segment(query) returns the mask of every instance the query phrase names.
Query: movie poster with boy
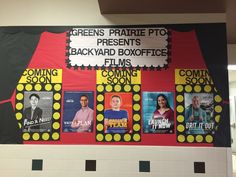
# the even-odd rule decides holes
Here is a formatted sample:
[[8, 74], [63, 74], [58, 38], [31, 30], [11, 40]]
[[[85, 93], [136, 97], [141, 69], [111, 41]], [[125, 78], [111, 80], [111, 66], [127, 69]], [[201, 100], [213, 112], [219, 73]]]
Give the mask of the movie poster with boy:
[[63, 132], [86, 132], [88, 133], [93, 132], [94, 114], [94, 96], [92, 91], [65, 91], [64, 94], [64, 100], [63, 121]]
[[132, 133], [132, 94], [130, 93], [123, 93], [121, 92], [117, 93], [114, 92], [110, 93], [105, 93], [105, 101], [104, 120], [104, 133], [122, 133], [120, 134], [128, 133]]
[[165, 134], [170, 134], [174, 133], [174, 106], [173, 93], [171, 92], [143, 92], [142, 97], [142, 105], [143, 125], [143, 131], [144, 133]]
[[214, 128], [214, 121], [213, 117], [214, 113], [214, 98], [213, 93], [184, 93], [185, 117], [185, 126], [186, 134], [211, 134]]

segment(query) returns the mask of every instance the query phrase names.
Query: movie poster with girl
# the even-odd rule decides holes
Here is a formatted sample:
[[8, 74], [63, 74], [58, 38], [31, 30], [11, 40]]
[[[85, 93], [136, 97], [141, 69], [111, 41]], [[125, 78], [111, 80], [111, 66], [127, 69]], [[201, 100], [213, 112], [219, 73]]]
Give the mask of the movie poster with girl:
[[143, 92], [142, 97], [142, 104], [143, 110], [142, 108], [143, 124], [143, 132], [145, 133], [166, 134], [170, 134], [174, 133], [174, 106], [173, 93], [171, 92]]

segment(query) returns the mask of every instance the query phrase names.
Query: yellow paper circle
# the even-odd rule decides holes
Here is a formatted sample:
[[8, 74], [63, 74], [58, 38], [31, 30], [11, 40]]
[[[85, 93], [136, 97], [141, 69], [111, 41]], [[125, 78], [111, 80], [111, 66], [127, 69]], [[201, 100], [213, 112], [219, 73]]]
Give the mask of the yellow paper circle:
[[55, 94], [54, 95], [54, 99], [58, 101], [59, 100], [61, 99], [61, 94], [57, 93]]
[[97, 88], [98, 93], [99, 92], [103, 92], [104, 90], [104, 86], [102, 85], [98, 85]]
[[119, 85], [115, 85], [114, 89], [117, 93], [118, 92], [121, 90], [121, 86]]
[[114, 137], [115, 142], [116, 141], [120, 141], [121, 139], [121, 135], [119, 134], [115, 134]]
[[23, 84], [19, 84], [18, 83], [17, 88], [18, 91], [22, 91], [24, 89], [24, 85]]
[[103, 124], [98, 124], [96, 127], [98, 131], [102, 131], [104, 127]]
[[139, 104], [135, 104], [134, 103], [133, 108], [135, 111], [139, 111], [140, 109], [140, 105]]
[[220, 105], [216, 105], [218, 106], [215, 106], [215, 111], [218, 113], [222, 112], [222, 107]]
[[190, 85], [186, 85], [185, 88], [186, 93], [187, 92], [191, 92], [192, 90], [192, 86]]
[[220, 121], [220, 115], [216, 115], [215, 118], [215, 120], [218, 124]]
[[204, 87], [204, 91], [207, 92], [211, 92], [212, 88], [210, 85], [207, 85]]
[[24, 96], [23, 95], [22, 93], [18, 93], [16, 96], [17, 101], [18, 100], [22, 100]]
[[60, 124], [58, 122], [54, 122], [53, 125], [53, 129], [59, 129], [60, 128]]
[[52, 139], [54, 140], [58, 140], [60, 136], [59, 133], [56, 132], [52, 134]]
[[135, 114], [133, 117], [133, 118], [135, 121], [139, 121], [140, 119], [140, 115], [139, 114]]
[[21, 129], [22, 128], [22, 124], [20, 123], [18, 123], [19, 128]]
[[52, 85], [50, 84], [46, 84], [45, 86], [45, 90], [49, 91], [52, 90]]
[[210, 135], [207, 135], [205, 138], [207, 143], [212, 143], [213, 139], [214, 138]]
[[130, 134], [125, 134], [124, 136], [124, 140], [128, 142], [129, 140], [130, 142], [131, 138]]
[[97, 116], [97, 120], [100, 121], [101, 121], [105, 118], [104, 117], [102, 114], [98, 114]]
[[23, 117], [21, 113], [16, 113], [16, 118], [17, 120], [21, 120], [22, 118]]
[[188, 135], [187, 138], [187, 142], [188, 142], [192, 143], [194, 140], [194, 136], [192, 135]]
[[133, 137], [134, 142], [135, 141], [139, 141], [140, 139], [140, 135], [138, 134], [134, 134]]
[[100, 111], [101, 111], [105, 108], [104, 107], [102, 104], [98, 104], [97, 106], [97, 110]]
[[178, 123], [179, 122], [183, 122], [184, 120], [184, 116], [182, 115], [178, 115], [177, 118]]
[[199, 143], [203, 141], [203, 136], [201, 135], [197, 135], [196, 137], [196, 141], [199, 142]]
[[104, 138], [105, 137], [101, 134], [97, 134], [96, 137], [97, 141], [102, 141]]
[[139, 101], [140, 99], [140, 95], [139, 94], [135, 94], [133, 97], [134, 102], [135, 101]]
[[129, 85], [125, 85], [124, 88], [125, 92], [129, 92], [131, 90], [131, 86]]
[[97, 99], [100, 103], [101, 102], [104, 100], [104, 96], [101, 94], [100, 93], [97, 97]]
[[21, 110], [23, 108], [23, 104], [22, 103], [18, 103], [17, 102], [16, 107], [17, 110]]
[[177, 101], [179, 102], [183, 102], [184, 98], [182, 95], [178, 95], [176, 98]]
[[138, 85], [134, 85], [133, 89], [135, 92], [139, 92], [140, 90], [140, 86]]
[[179, 143], [180, 141], [181, 143], [185, 141], [185, 136], [181, 135], [178, 135], [178, 139], [177, 137]]
[[201, 90], [201, 86], [197, 85], [195, 86], [194, 87], [194, 91], [196, 92], [200, 92]]
[[214, 97], [214, 98], [216, 102], [221, 102], [222, 100], [221, 96], [217, 95]]
[[177, 129], [179, 132], [183, 132], [185, 129], [185, 127], [181, 124], [177, 126]]
[[60, 117], [60, 113], [58, 112], [56, 112], [53, 114], [53, 118], [56, 120], [58, 120]]
[[54, 86], [54, 90], [57, 91], [61, 90], [61, 85], [59, 84], [57, 84]]
[[48, 133], [43, 133], [42, 138], [44, 140], [48, 140], [50, 136], [49, 135]]
[[60, 104], [58, 103], [54, 103], [53, 106], [54, 109], [56, 110], [60, 109]]
[[31, 84], [27, 84], [25, 87], [25, 88], [27, 91], [31, 91], [33, 87], [32, 86]]
[[23, 136], [23, 140], [27, 140], [26, 141], [30, 139], [30, 134], [28, 133], [24, 133]]
[[34, 141], [35, 139], [35, 141], [39, 140], [40, 136], [39, 133], [34, 133], [32, 137]]
[[34, 87], [36, 91], [40, 91], [42, 88], [42, 86], [40, 84], [36, 84]]
[[111, 141], [112, 139], [112, 135], [110, 134], [106, 134], [105, 137], [106, 142], [107, 141]]
[[182, 113], [184, 111], [184, 107], [181, 105], [177, 106], [177, 110], [176, 108], [177, 112]]
[[107, 92], [111, 92], [112, 90], [112, 86], [111, 85], [107, 85], [105, 89], [106, 89]]
[[141, 127], [140, 126], [139, 124], [134, 124], [133, 127], [134, 132], [135, 131], [139, 131]]
[[182, 85], [177, 85], [176, 88], [177, 93], [178, 92], [182, 92], [184, 88], [183, 87]]

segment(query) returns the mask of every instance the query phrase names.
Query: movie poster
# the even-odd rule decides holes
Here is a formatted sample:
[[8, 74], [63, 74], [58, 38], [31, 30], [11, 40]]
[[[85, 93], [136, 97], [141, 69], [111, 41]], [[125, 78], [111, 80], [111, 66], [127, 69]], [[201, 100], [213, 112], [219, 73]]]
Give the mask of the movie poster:
[[175, 120], [174, 113], [174, 100], [173, 93], [171, 92], [143, 92], [142, 95], [142, 108], [143, 128], [143, 132], [146, 133], [166, 134], [170, 134], [174, 133], [174, 124]]
[[94, 116], [94, 97], [93, 92], [72, 91], [65, 91], [64, 94], [64, 99], [63, 120], [63, 132], [93, 132]]
[[51, 92], [47, 92], [43, 91], [39, 92], [31, 92], [25, 91], [24, 94], [24, 99], [23, 120], [23, 132], [51, 132], [52, 118], [53, 93]]
[[105, 101], [104, 120], [104, 132], [107, 133], [132, 133], [132, 94], [130, 93], [121, 93], [123, 92], [116, 93], [112, 92], [114, 93], [105, 93]]
[[184, 94], [185, 106], [185, 124], [186, 134], [208, 134], [212, 133], [213, 130], [214, 132], [214, 122], [215, 122], [213, 118], [214, 112], [214, 106], [213, 93], [186, 93]]

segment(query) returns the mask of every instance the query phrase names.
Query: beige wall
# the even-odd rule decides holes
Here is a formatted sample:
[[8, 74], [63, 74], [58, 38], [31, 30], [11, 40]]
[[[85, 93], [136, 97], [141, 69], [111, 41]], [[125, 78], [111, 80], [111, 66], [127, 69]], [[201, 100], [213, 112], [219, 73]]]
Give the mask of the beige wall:
[[[53, 177], [55, 176], [60, 177], [69, 176], [73, 177], [80, 176], [100, 176], [104, 177], [117, 176], [127, 177], [144, 176], [150, 176], [173, 177], [175, 176], [188, 177], [200, 176], [193, 173], [193, 161], [202, 161], [206, 162], [206, 174], [203, 176], [212, 177], [230, 177], [231, 162], [227, 163], [230, 159], [230, 150], [226, 148], [213, 148], [161, 147], [113, 146], [57, 146], [53, 145], [49, 146], [45, 145], [35, 146], [26, 145], [22, 146], [8, 145], [0, 145], [0, 176], [5, 177], [23, 177], [28, 176], [32, 177], [36, 176]], [[225, 22], [225, 14], [165, 14], [127, 15], [101, 15], [99, 9], [97, 0], [72, 0], [68, 1], [64, 0], [0, 0], [0, 26], [38, 26], [93, 25], [131, 24], [146, 24], [191, 23]], [[138, 173], [138, 160], [151, 160], [151, 174], [142, 173]], [[97, 165], [97, 172], [84, 172], [84, 159], [98, 160]], [[43, 172], [31, 172], [31, 159], [43, 159], [44, 163]]]

